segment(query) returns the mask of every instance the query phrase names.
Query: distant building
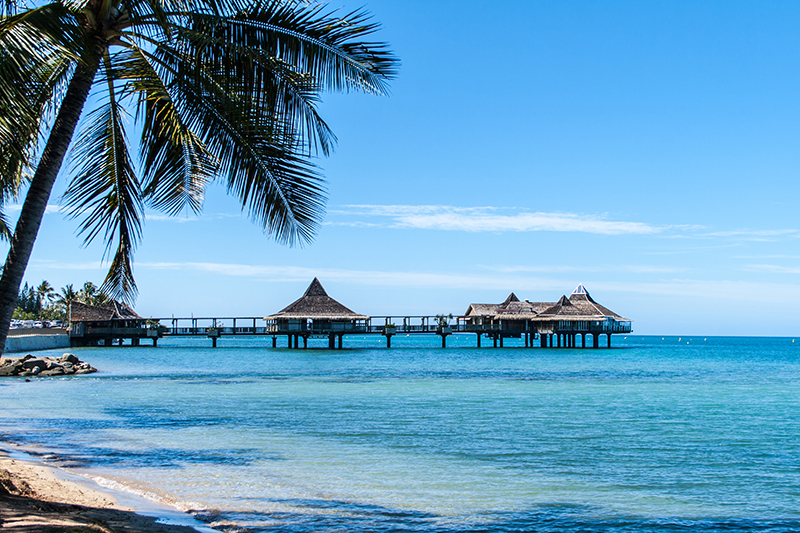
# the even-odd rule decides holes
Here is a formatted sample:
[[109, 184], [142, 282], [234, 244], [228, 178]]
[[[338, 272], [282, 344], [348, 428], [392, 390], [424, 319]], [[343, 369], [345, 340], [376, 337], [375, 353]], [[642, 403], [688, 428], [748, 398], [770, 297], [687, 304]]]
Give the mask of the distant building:
[[112, 300], [101, 306], [94, 306], [74, 301], [70, 303], [69, 314], [69, 335], [73, 346], [94, 346], [102, 344], [108, 346], [112, 345], [116, 341], [121, 344], [124, 339], [130, 339], [133, 345], [138, 345], [141, 338], [152, 338], [155, 346], [159, 333], [157, 328], [149, 328], [145, 319], [137, 314], [131, 307], [124, 303]]
[[631, 321], [617, 314], [593, 300], [583, 285], [579, 284], [570, 297], [563, 296], [556, 302], [531, 302], [527, 300], [520, 301], [513, 292], [502, 304], [471, 304], [463, 317], [467, 328], [485, 332], [496, 340], [524, 335], [540, 336], [542, 346], [557, 344], [559, 346], [576, 346], [576, 336], [581, 336], [583, 347], [586, 342], [586, 335], [593, 335], [593, 345], [597, 348], [599, 335], [607, 334], [609, 346], [611, 333], [631, 333]]
[[306, 346], [309, 335], [328, 335], [330, 347], [333, 347], [334, 337], [338, 335], [340, 347], [343, 333], [366, 332], [368, 316], [356, 313], [329, 296], [317, 278], [314, 278], [302, 297], [279, 312], [264, 318], [267, 323], [267, 331], [275, 335], [289, 335], [290, 346], [293, 338], [296, 347], [301, 336]]

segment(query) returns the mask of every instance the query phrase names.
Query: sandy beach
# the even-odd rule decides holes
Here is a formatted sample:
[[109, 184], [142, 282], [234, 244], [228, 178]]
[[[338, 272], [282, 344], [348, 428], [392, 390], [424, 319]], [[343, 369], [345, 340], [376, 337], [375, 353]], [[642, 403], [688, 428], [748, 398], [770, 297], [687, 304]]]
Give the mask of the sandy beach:
[[87, 533], [91, 532], [114, 533], [198, 533], [193, 527], [157, 523], [156, 518], [136, 514], [134, 509], [120, 505], [113, 496], [61, 478], [49, 467], [11, 457], [7, 450], [0, 449], [0, 530], [17, 533]]

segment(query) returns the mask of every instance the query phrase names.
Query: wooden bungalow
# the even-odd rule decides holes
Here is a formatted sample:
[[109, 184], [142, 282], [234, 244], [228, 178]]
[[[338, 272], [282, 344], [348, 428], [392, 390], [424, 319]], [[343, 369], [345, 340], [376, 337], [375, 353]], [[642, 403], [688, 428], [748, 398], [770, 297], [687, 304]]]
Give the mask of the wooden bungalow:
[[69, 334], [72, 346], [96, 346], [102, 344], [110, 347], [116, 340], [121, 345], [125, 339], [130, 339], [132, 345], [138, 346], [142, 338], [152, 339], [155, 347], [160, 332], [157, 328], [149, 327], [146, 319], [138, 315], [131, 307], [124, 303], [112, 300], [101, 306], [95, 306], [73, 301], [69, 308]]
[[631, 321], [617, 314], [593, 300], [582, 284], [579, 284], [570, 297], [563, 296], [556, 302], [540, 302], [520, 301], [513, 292], [509, 296], [503, 303], [495, 305], [489, 304], [471, 304], [463, 317], [465, 330], [477, 332], [479, 347], [481, 333], [493, 338], [495, 345], [499, 342], [501, 347], [504, 338], [525, 336], [525, 346], [531, 346], [534, 338], [539, 337], [542, 346], [575, 347], [577, 336], [581, 335], [583, 348], [586, 344], [586, 335], [593, 335], [593, 346], [597, 348], [599, 335], [604, 334], [608, 335], [608, 347], [613, 333], [629, 333], [631, 329]]
[[499, 304], [471, 304], [462, 318], [465, 322], [464, 330], [478, 332], [478, 343], [480, 347], [480, 334], [484, 333], [493, 339], [496, 346], [499, 341], [501, 347], [504, 338], [519, 338], [524, 335], [528, 346], [535, 331], [531, 326], [531, 321], [539, 316], [540, 312], [552, 306], [552, 303], [541, 302], [521, 301], [512, 291], [505, 301]]
[[342, 346], [342, 338], [344, 334], [366, 332], [369, 317], [356, 313], [329, 296], [317, 278], [314, 278], [302, 297], [279, 312], [264, 318], [267, 323], [267, 331], [273, 335], [273, 347], [276, 342], [275, 335], [287, 335], [289, 340], [289, 347], [299, 348], [299, 339], [303, 338], [303, 346], [307, 347], [308, 338], [312, 336], [327, 336], [329, 340], [329, 347], [334, 349], [334, 340], [338, 337], [340, 350]]
[[[543, 333], [546, 327], [550, 336], [550, 345], [553, 346], [553, 336], [556, 335], [556, 346], [575, 347], [577, 336], [582, 336], [582, 347], [586, 347], [586, 335], [593, 335], [593, 347], [598, 347], [599, 336], [603, 334], [607, 335], [607, 345], [611, 346], [611, 335], [615, 333], [628, 333], [632, 332], [630, 320], [619, 315], [595, 301], [581, 283], [568, 298], [563, 295], [558, 302], [540, 314], [536, 321], [538, 330]], [[544, 338], [541, 345], [545, 345]]]

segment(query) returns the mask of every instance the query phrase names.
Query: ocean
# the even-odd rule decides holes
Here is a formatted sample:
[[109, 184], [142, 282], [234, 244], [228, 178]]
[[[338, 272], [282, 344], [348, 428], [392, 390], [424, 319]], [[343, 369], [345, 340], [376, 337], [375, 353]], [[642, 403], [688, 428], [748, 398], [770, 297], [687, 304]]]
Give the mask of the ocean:
[[101, 371], [84, 377], [0, 380], [0, 438], [38, 451], [46, 461], [91, 479], [108, 488], [133, 493], [189, 511], [211, 527], [247, 532], [486, 532], [549, 531], [616, 532], [663, 531], [800, 531], [800, 339], [772, 338], [614, 336], [612, 349], [546, 349], [515, 346], [475, 348], [475, 335], [449, 337], [446, 349], [435, 336], [396, 336], [388, 350], [382, 337], [345, 337], [345, 350], [326, 350], [327, 340], [312, 340], [308, 350], [273, 349], [269, 338], [222, 338], [214, 349], [208, 339], [164, 339], [157, 348], [76, 348], [71, 351]]

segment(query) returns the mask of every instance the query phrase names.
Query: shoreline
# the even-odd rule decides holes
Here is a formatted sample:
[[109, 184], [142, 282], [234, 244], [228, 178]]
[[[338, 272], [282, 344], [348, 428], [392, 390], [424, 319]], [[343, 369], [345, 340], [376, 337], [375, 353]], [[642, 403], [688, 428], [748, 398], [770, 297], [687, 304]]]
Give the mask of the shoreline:
[[[38, 461], [23, 449], [9, 442], [0, 442], [0, 527], [4, 531], [25, 533], [48, 532], [58, 528], [76, 532], [135, 533], [219, 533], [188, 514], [127, 492], [114, 491], [101, 486], [84, 477]], [[144, 500], [137, 506], [137, 499]]]

